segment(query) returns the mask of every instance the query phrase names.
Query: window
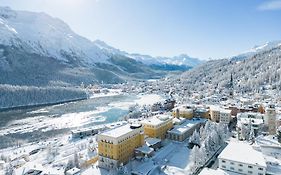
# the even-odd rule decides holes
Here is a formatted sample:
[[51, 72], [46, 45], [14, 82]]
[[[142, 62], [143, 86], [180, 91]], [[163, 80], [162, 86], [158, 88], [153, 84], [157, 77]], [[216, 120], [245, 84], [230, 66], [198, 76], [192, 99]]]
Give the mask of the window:
[[262, 171], [264, 169], [262, 168], [257, 168]]
[[248, 168], [253, 168], [253, 167], [249, 165]]
[[222, 165], [222, 168], [226, 168], [226, 166], [224, 165]]
[[242, 169], [238, 169], [238, 171], [242, 172], [243, 170]]
[[234, 167], [230, 167], [231, 170], [234, 170]]
[[234, 162], [229, 163], [232, 165], [234, 165]]
[[243, 167], [243, 164], [239, 164], [240, 167]]
[[249, 175], [250, 174], [254, 173], [252, 171], [248, 171]]
[[263, 175], [263, 173], [258, 173], [258, 175]]
[[224, 163], [227, 161], [223, 160], [221, 161]]

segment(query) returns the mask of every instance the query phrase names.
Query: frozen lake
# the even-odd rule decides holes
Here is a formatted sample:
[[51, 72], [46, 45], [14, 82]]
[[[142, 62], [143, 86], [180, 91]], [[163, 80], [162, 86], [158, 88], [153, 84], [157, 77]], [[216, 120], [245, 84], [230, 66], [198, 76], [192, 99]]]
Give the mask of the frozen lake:
[[92, 98], [85, 100], [50, 106], [16, 110], [3, 112], [0, 113], [0, 149], [3, 148], [31, 142], [35, 142], [57, 137], [67, 134], [70, 134], [70, 130], [78, 128], [93, 126], [101, 124], [114, 122], [122, 119], [128, 112], [129, 106], [137, 103], [141, 105], [153, 103], [163, 99], [157, 95], [135, 95], [119, 94], [121, 95], [98, 97]]

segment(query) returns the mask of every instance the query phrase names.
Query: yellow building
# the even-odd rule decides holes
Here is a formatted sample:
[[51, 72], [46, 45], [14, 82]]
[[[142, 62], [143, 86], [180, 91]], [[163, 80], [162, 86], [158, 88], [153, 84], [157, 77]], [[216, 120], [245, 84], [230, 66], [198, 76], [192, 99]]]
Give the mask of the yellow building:
[[141, 122], [142, 123], [144, 127], [144, 131], [145, 135], [146, 135], [153, 138], [165, 139], [166, 134], [168, 130], [169, 130], [173, 127], [172, 116], [164, 115], [159, 115], [146, 119]]
[[189, 119], [193, 118], [193, 109], [191, 108], [185, 107], [187, 106], [179, 106], [181, 107], [174, 108], [173, 111], [173, 116], [179, 118], [177, 117], [181, 117]]
[[99, 165], [100, 167], [109, 169], [118, 167], [121, 164], [125, 164], [133, 157], [135, 148], [142, 146], [144, 143], [144, 138], [143, 129], [142, 125], [138, 124], [132, 124], [134, 125], [127, 124], [122, 126], [109, 130], [97, 135], [98, 148], [99, 160]]

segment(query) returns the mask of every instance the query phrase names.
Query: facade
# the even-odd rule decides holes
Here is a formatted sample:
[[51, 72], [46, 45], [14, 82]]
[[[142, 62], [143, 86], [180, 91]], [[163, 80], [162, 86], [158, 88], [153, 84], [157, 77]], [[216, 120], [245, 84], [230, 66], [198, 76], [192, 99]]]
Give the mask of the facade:
[[266, 173], [266, 162], [261, 152], [255, 150], [252, 146], [247, 143], [241, 142], [230, 142], [227, 146], [221, 153], [218, 157], [219, 161], [219, 168], [225, 170], [248, 175], [265, 175]]
[[200, 108], [196, 108], [194, 112], [194, 116], [197, 117], [203, 118], [210, 119], [209, 113], [209, 109], [203, 108], [204, 107]]
[[187, 120], [183, 123], [179, 125], [175, 125], [172, 129], [167, 132], [167, 138], [172, 140], [179, 141], [183, 141], [187, 138], [191, 136], [195, 130], [195, 129], [199, 129], [200, 127], [205, 121], [204, 119], [200, 119], [194, 118], [195, 119]]
[[231, 118], [231, 113], [232, 111], [228, 109], [224, 109], [218, 106], [211, 106], [210, 109], [210, 117], [213, 122], [218, 122], [222, 123], [227, 124], [230, 122]]
[[180, 117], [189, 119], [193, 118], [193, 112], [194, 112], [192, 108], [187, 106], [183, 106], [185, 105], [178, 107], [173, 109], [173, 116], [178, 118]]
[[98, 162], [100, 167], [108, 169], [115, 168], [119, 166], [121, 165], [119, 164], [125, 164], [133, 157], [135, 148], [137, 148], [143, 145], [144, 143], [144, 136], [143, 129], [142, 125], [138, 124], [133, 125], [127, 124], [122, 126], [109, 130], [97, 135], [98, 149], [99, 158]]
[[219, 122], [220, 116], [220, 108], [218, 107], [210, 107], [210, 117], [213, 122]]
[[229, 124], [229, 123], [231, 119], [231, 110], [221, 109], [220, 112], [220, 120], [219, 118], [220, 123]]
[[276, 110], [274, 105], [270, 105], [266, 108], [265, 119], [265, 123], [268, 127], [268, 131], [270, 135], [272, 135], [276, 134]]
[[72, 137], [73, 138], [81, 138], [89, 136], [92, 136], [96, 134], [100, 131], [104, 130], [106, 128], [103, 126], [94, 126], [96, 127], [86, 128], [74, 130], [71, 131]]
[[144, 126], [144, 134], [149, 137], [163, 139], [165, 139], [167, 131], [171, 129], [173, 127], [172, 116], [164, 115], [158, 115], [144, 120], [140, 123]]

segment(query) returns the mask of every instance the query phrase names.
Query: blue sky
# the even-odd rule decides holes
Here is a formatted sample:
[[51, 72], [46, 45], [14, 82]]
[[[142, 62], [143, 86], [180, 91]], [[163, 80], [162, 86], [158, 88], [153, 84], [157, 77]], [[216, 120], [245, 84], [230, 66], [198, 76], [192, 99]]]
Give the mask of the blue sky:
[[0, 0], [0, 6], [10, 6], [12, 9], [45, 12], [52, 16], [60, 18], [66, 22], [75, 32], [92, 40], [99, 39], [104, 41], [114, 47], [133, 53], [149, 54], [155, 56], [172, 56], [184, 53], [194, 57], [205, 58], [221, 58], [233, 55], [249, 49], [256, 45], [263, 44], [268, 41], [281, 40], [281, 0], [269, 0], [265, 1], [259, 0]]

